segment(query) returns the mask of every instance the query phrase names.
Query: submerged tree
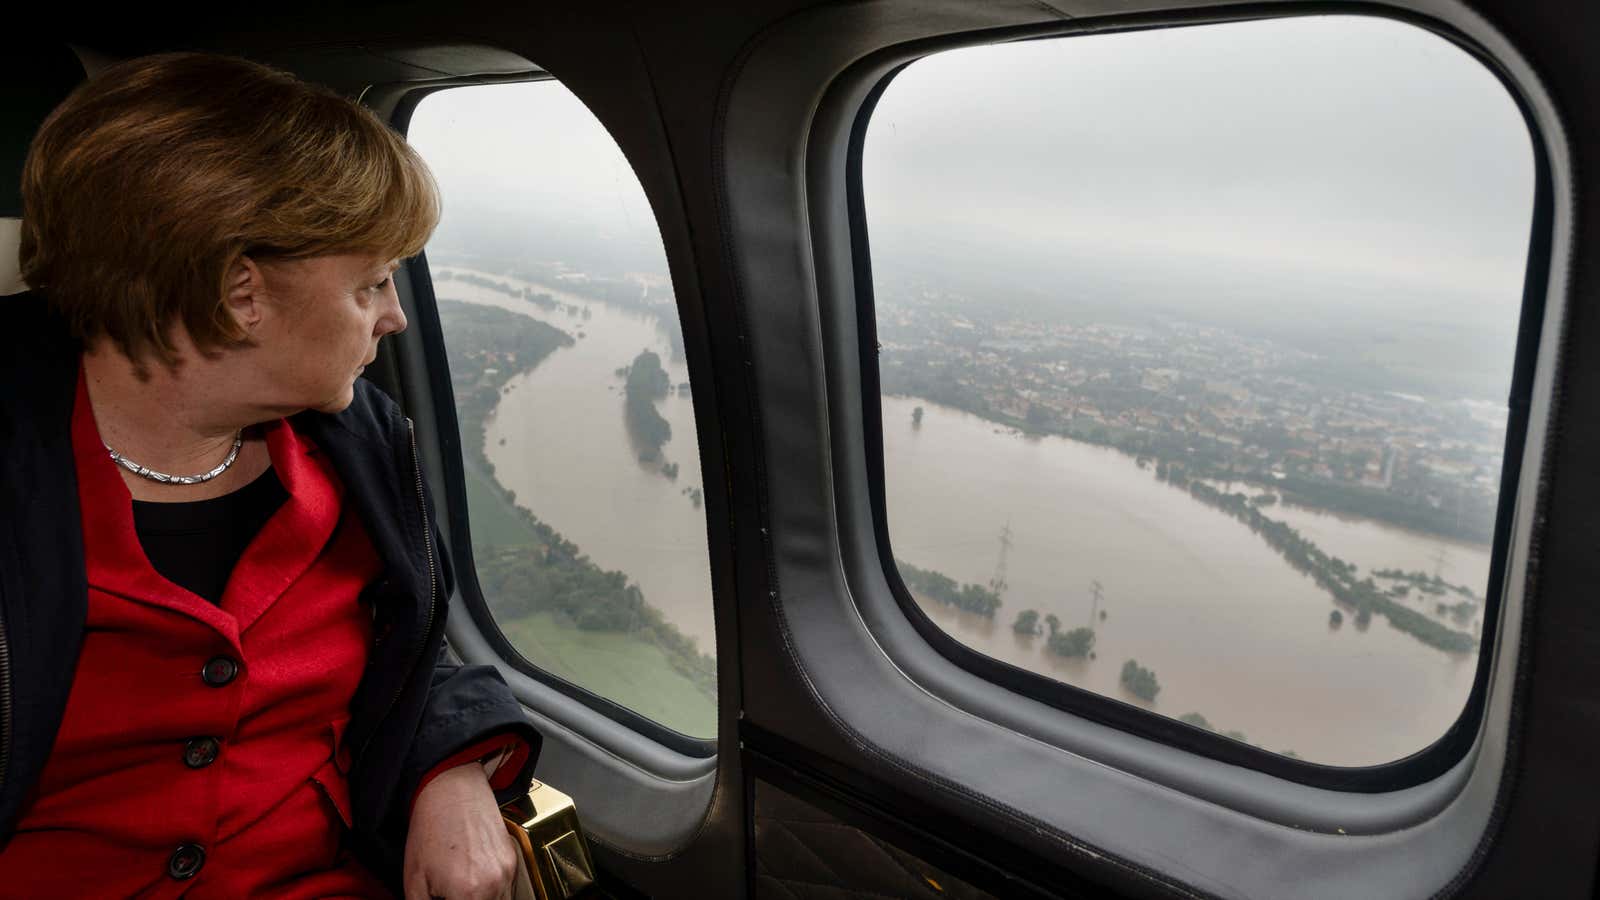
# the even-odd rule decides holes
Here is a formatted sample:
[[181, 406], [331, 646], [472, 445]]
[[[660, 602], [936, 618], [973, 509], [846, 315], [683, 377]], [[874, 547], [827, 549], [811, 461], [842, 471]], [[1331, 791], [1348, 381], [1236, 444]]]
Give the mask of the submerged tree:
[[1020, 612], [1016, 618], [1012, 627], [1014, 632], [1019, 634], [1032, 635], [1040, 634], [1042, 630], [1039, 625], [1039, 613], [1033, 609], [1027, 609]]
[[1158, 679], [1153, 671], [1139, 665], [1135, 660], [1130, 658], [1125, 662], [1120, 675], [1121, 684], [1136, 696], [1148, 702], [1153, 701], [1161, 689]]
[[1053, 633], [1048, 640], [1047, 646], [1050, 651], [1063, 657], [1076, 658], [1088, 657], [1095, 641], [1095, 633], [1091, 628], [1081, 627], [1062, 633]]
[[997, 592], [976, 584], [961, 584], [943, 573], [921, 569], [902, 560], [896, 560], [901, 576], [907, 587], [920, 594], [943, 604], [991, 618], [1003, 603]]
[[655, 405], [656, 401], [666, 396], [669, 380], [658, 355], [647, 349], [639, 354], [628, 368], [625, 386], [625, 411], [628, 430], [638, 445], [640, 461], [653, 462], [660, 459], [662, 446], [671, 438], [670, 424], [660, 415]]

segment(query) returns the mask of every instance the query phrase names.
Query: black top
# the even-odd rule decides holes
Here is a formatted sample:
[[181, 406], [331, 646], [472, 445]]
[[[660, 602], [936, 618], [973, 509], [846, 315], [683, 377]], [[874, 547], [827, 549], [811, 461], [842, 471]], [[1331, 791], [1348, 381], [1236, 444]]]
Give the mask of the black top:
[[232, 570], [251, 540], [289, 497], [274, 471], [270, 468], [249, 485], [213, 499], [183, 502], [133, 501], [134, 528], [145, 553], [155, 569], [168, 580], [213, 603], [219, 605]]

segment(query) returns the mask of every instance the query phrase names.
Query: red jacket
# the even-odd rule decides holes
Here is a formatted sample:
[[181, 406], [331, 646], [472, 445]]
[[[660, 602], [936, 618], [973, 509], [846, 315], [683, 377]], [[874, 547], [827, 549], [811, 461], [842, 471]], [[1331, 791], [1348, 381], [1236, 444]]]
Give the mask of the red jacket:
[[[327, 459], [284, 420], [265, 427], [273, 468], [290, 496], [240, 557], [218, 606], [167, 581], [147, 562], [134, 529], [129, 492], [102, 447], [81, 379], [71, 424], [90, 594], [82, 648], [61, 726], [31, 800], [0, 860], [0, 897], [79, 896], [89, 885], [97, 896], [246, 898], [251, 897], [387, 896], [382, 886], [343, 847], [352, 819], [347, 785], [350, 751], [341, 741], [372, 638], [372, 613], [359, 598], [383, 567], [357, 517], [345, 511], [342, 484]], [[435, 773], [510, 743], [524, 756], [529, 748], [520, 739], [506, 736], [476, 746], [437, 765]], [[522, 765], [516, 759], [498, 769], [497, 787], [505, 787]]]

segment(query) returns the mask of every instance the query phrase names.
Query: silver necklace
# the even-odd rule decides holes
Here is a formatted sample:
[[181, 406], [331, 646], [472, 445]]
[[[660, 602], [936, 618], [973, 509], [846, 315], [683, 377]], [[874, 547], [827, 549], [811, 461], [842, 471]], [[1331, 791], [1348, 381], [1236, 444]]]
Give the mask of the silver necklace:
[[242, 430], [237, 435], [228, 456], [221, 464], [209, 471], [198, 475], [172, 475], [156, 471], [126, 458], [116, 451], [103, 443], [111, 458], [114, 462], [136, 475], [159, 483], [189, 485], [204, 483], [216, 478], [228, 469], [235, 461], [242, 445]]

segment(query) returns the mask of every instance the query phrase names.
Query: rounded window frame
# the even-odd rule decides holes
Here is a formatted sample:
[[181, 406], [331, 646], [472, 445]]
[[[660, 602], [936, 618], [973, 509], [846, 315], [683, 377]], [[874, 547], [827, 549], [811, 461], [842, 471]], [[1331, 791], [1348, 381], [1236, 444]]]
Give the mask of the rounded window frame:
[[[488, 603], [478, 579], [472, 547], [464, 463], [459, 448], [460, 425], [445, 357], [445, 338], [438, 320], [437, 301], [430, 274], [426, 279], [413, 278], [414, 294], [427, 313], [418, 324], [425, 333], [426, 359], [441, 440], [448, 436], [454, 437], [454, 450], [441, 455], [449, 509], [463, 512], [449, 517], [448, 547], [458, 592], [471, 617], [474, 629], [498, 658], [510, 667], [592, 711], [690, 761], [709, 762], [718, 756], [717, 737], [701, 738], [678, 731], [619, 702], [543, 668], [525, 656], [503, 630]], [[417, 108], [428, 98], [440, 92], [476, 86], [549, 82], [561, 83], [553, 74], [545, 72], [508, 78], [471, 79], [421, 86], [406, 91], [396, 104], [389, 124], [408, 140], [410, 123]]]
[[[1529, 101], [1512, 75], [1487, 49], [1442, 21], [1404, 10], [1361, 3], [1285, 3], [1242, 10], [1205, 10], [1108, 18], [1100, 22], [1056, 24], [943, 36], [887, 48], [855, 63], [855, 72], [891, 66], [867, 92], [850, 125], [845, 173], [856, 328], [858, 336], [862, 426], [872, 516], [870, 537], [882, 566], [882, 574], [901, 614], [928, 647], [965, 672], [1060, 711], [1189, 753], [1310, 787], [1357, 794], [1386, 794], [1425, 784], [1451, 771], [1472, 751], [1487, 699], [1494, 649], [1508, 623], [1502, 622], [1514, 513], [1519, 497], [1537, 359], [1551, 272], [1555, 202], [1549, 144]], [[875, 298], [862, 176], [862, 159], [868, 127], [879, 100], [903, 69], [928, 56], [972, 46], [1028, 40], [1066, 40], [1079, 36], [1329, 15], [1379, 18], [1419, 28], [1456, 46], [1493, 74], [1523, 117], [1534, 166], [1532, 213], [1515, 347], [1486, 602], [1472, 689], [1452, 725], [1432, 743], [1400, 759], [1370, 766], [1335, 766], [1284, 756], [1007, 663], [964, 645], [926, 615], [911, 595], [894, 562], [887, 515]], [[841, 521], [841, 528], [858, 528], [858, 523]]]

